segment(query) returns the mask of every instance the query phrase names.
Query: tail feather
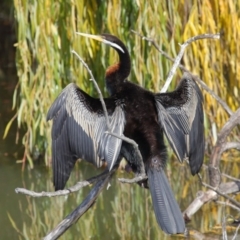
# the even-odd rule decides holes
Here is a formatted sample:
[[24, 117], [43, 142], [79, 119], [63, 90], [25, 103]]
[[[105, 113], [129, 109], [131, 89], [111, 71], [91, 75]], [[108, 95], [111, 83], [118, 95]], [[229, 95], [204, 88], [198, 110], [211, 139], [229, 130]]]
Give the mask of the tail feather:
[[176, 201], [164, 172], [162, 169], [160, 170], [149, 168], [147, 173], [148, 175], [149, 186], [152, 198], [153, 206], [156, 218], [159, 225], [163, 231], [169, 234], [183, 233], [185, 229], [185, 223], [180, 209]]

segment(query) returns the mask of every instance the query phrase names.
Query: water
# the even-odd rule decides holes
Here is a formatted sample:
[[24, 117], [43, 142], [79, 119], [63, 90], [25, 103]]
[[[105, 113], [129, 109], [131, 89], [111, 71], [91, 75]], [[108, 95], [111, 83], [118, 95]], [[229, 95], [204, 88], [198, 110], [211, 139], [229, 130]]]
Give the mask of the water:
[[[53, 191], [51, 176], [51, 171], [40, 164], [36, 164], [34, 169], [25, 168], [22, 172], [21, 165], [15, 162], [22, 158], [23, 150], [21, 144], [15, 144], [17, 127], [15, 122], [6, 140], [0, 139], [0, 224], [1, 228], [0, 235], [0, 239], [41, 239], [52, 229], [82, 201], [89, 191], [91, 187], [87, 187], [77, 193], [67, 196], [52, 198], [35, 198], [15, 193], [15, 187], [24, 187], [36, 191]], [[180, 236], [167, 236], [158, 227], [153, 213], [149, 191], [141, 188], [136, 185], [125, 185], [118, 182], [116, 177], [133, 177], [120, 171], [113, 178], [111, 182], [112, 185], [109, 190], [104, 190], [94, 206], [75, 224], [60, 238], [63, 239], [180, 239]], [[13, 44], [15, 40], [13, 32], [2, 31], [0, 54], [0, 102], [0, 136], [3, 136], [4, 129], [7, 123], [15, 113], [11, 110], [12, 104], [12, 94], [17, 81], [16, 72], [14, 65], [14, 51]], [[195, 237], [193, 239], [221, 239], [221, 226], [222, 218], [225, 208], [212, 203], [206, 205], [194, 215], [192, 221], [187, 225]], [[175, 196], [180, 204], [182, 210], [184, 210], [194, 198], [198, 190], [202, 189], [196, 177], [191, 177], [187, 165], [182, 166], [175, 161], [171, 164], [173, 165], [171, 182]], [[94, 176], [102, 171], [96, 169], [91, 165], [81, 162], [74, 170], [69, 181], [69, 186], [78, 181]], [[232, 213], [235, 217], [237, 212], [231, 212], [227, 208], [225, 213]]]

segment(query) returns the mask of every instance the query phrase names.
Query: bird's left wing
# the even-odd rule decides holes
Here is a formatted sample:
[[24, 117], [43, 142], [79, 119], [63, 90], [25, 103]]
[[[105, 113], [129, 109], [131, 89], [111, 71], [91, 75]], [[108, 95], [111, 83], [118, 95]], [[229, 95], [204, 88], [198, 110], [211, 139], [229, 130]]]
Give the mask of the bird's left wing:
[[203, 105], [202, 107], [203, 100], [202, 93], [190, 74], [185, 73], [179, 85], [175, 91], [167, 93], [159, 93], [155, 95], [156, 104], [159, 122], [164, 131], [167, 138], [170, 144], [178, 158], [181, 162], [185, 158], [189, 159], [190, 168], [193, 175], [199, 172], [203, 162], [204, 152], [204, 144]]
[[[77, 87], [75, 84], [71, 83], [64, 89], [54, 102], [49, 110], [47, 117], [47, 121], [53, 119], [52, 132], [52, 149], [53, 177], [54, 185], [56, 190], [64, 188], [74, 165], [77, 159], [80, 158], [92, 163], [98, 167], [102, 166], [102, 161], [106, 161], [110, 170], [116, 162], [121, 148], [122, 140], [106, 133], [107, 129], [106, 119], [103, 112], [100, 100], [93, 98]], [[120, 136], [123, 132], [125, 123], [125, 116], [121, 105], [116, 105], [114, 99], [105, 99], [105, 103], [107, 108], [110, 124], [110, 130], [116, 134]]]

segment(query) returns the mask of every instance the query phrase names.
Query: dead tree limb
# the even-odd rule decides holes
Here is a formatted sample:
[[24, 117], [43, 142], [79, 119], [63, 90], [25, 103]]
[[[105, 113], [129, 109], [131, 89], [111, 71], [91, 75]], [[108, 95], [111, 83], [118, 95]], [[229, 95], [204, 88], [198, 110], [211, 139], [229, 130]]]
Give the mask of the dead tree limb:
[[228, 121], [225, 124], [219, 133], [217, 141], [214, 147], [213, 148], [210, 158], [209, 169], [210, 185], [216, 188], [220, 183], [219, 166], [220, 161], [221, 157], [221, 154], [225, 148], [226, 144], [226, 139], [232, 130], [236, 125], [240, 124], [240, 108], [233, 114], [232, 114]]
[[[197, 196], [194, 200], [184, 212], [185, 219], [190, 219], [192, 215], [196, 212], [206, 203], [212, 200], [216, 200], [218, 195], [222, 196], [228, 200], [234, 205], [238, 208], [240, 208], [240, 203], [235, 200], [226, 194], [230, 194], [240, 192], [240, 180], [231, 177], [227, 175], [220, 172], [219, 166], [221, 155], [226, 148], [226, 139], [232, 130], [236, 125], [240, 124], [240, 107], [236, 112], [232, 114], [228, 121], [225, 124], [219, 133], [217, 142], [213, 148], [212, 155], [211, 153], [209, 166], [204, 166], [208, 168], [209, 175], [210, 185], [203, 182], [200, 177], [201, 184], [210, 189], [206, 192], [200, 191]], [[234, 180], [233, 182], [221, 183], [221, 176], [223, 175]], [[235, 144], [230, 144], [233, 146], [238, 147], [239, 143]]]
[[210, 188], [212, 188], [205, 192], [204, 191], [200, 191], [198, 192], [196, 197], [193, 201], [187, 208], [183, 213], [183, 214], [185, 217], [185, 219], [190, 219], [204, 204], [213, 200], [218, 196], [216, 195], [221, 195], [225, 197], [227, 196], [229, 201], [230, 201], [236, 206], [240, 209], [240, 203], [239, 203], [233, 199], [230, 200], [227, 194], [231, 194], [236, 193], [240, 191], [240, 182], [233, 182], [221, 183], [218, 189], [219, 190], [217, 190], [213, 188], [209, 185], [203, 182], [202, 183], [204, 187]]

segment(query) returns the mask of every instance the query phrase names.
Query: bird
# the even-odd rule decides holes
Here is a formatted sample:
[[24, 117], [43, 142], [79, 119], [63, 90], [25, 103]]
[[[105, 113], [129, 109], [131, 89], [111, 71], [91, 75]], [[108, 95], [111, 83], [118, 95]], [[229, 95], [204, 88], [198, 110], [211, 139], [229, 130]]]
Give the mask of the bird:
[[[109, 34], [95, 35], [77, 32], [78, 35], [96, 40], [108, 45], [118, 53], [119, 61], [106, 69], [105, 82], [109, 96], [103, 99], [105, 103], [109, 121], [108, 127], [100, 99], [91, 96], [82, 90], [74, 83], [69, 83], [62, 91], [51, 106], [47, 114], [47, 120], [52, 120], [52, 153], [53, 183], [56, 191], [64, 188], [77, 159], [83, 159], [99, 167], [106, 163], [109, 170], [119, 163], [124, 157], [136, 175], [146, 174], [153, 205], [153, 209], [159, 226], [166, 234], [173, 234], [184, 233], [186, 227], [184, 219], [179, 206], [175, 198], [165, 173], [165, 167], [167, 160], [167, 148], [164, 140], [165, 136], [179, 161], [188, 160], [192, 176], [200, 171], [203, 162], [204, 154], [203, 96], [201, 91], [190, 73], [184, 73], [176, 89], [172, 92], [160, 93], [154, 93], [128, 80], [131, 69], [131, 60], [129, 52], [123, 42], [116, 36]], [[135, 141], [141, 154], [141, 159], [132, 144], [110, 134], [106, 134], [107, 130], [119, 136], [124, 136]]]

